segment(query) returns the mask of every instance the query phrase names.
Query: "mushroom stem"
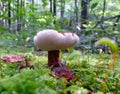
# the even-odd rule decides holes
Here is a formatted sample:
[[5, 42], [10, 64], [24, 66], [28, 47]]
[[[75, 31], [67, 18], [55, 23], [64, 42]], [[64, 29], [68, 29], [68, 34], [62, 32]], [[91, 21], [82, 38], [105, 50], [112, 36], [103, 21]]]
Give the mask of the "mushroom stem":
[[51, 67], [59, 67], [61, 62], [59, 55], [59, 50], [55, 50], [51, 51], [48, 51], [48, 66]]

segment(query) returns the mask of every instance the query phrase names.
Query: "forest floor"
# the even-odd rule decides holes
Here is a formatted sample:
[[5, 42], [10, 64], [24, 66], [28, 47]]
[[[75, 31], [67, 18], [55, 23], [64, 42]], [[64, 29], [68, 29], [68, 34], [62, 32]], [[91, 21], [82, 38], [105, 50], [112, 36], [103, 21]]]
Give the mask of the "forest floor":
[[[27, 68], [19, 69], [18, 63], [11, 63], [9, 62], [5, 63], [1, 58], [0, 62], [0, 94], [48, 94], [46, 93], [53, 94], [102, 94], [106, 93], [113, 94], [119, 94], [120, 92], [120, 55], [116, 61], [112, 60], [112, 55], [108, 54], [102, 54], [104, 53], [98, 54], [91, 54], [93, 53], [84, 54], [77, 50], [73, 50], [72, 52], [64, 53], [61, 54], [62, 62], [66, 62], [66, 66], [68, 66], [76, 76], [76, 80], [68, 82], [65, 78], [58, 79], [53, 75], [52, 74], [50, 70], [47, 66], [47, 52], [45, 51], [36, 52], [33, 48], [28, 48], [19, 46], [17, 47], [8, 48], [0, 47], [0, 57], [2, 58], [3, 56], [8, 55], [18, 55], [26, 57], [28, 60], [29, 64], [33, 66], [35, 68], [29, 69], [31, 68]], [[114, 63], [110, 65], [111, 61], [112, 62]], [[108, 67], [111, 66], [111, 68]]]

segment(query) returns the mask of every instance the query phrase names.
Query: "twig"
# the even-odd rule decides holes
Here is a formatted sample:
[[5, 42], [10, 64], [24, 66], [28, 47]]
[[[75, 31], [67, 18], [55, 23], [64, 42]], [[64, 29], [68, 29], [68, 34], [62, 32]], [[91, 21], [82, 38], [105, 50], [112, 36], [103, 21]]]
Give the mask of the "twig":
[[95, 29], [98, 25], [99, 24], [103, 22], [108, 20], [113, 19], [120, 17], [120, 14], [112, 17], [102, 19], [98, 21], [97, 22], [94, 27]]
[[115, 24], [114, 22], [113, 29], [114, 31], [115, 29], [115, 28], [117, 25], [118, 20], [119, 22], [120, 16], [118, 17], [117, 18], [115, 22], [116, 22]]

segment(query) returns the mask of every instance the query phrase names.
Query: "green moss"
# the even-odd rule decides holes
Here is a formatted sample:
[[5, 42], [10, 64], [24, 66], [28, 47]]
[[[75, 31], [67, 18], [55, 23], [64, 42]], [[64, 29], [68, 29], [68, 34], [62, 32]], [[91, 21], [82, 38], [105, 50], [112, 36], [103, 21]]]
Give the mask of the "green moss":
[[[79, 51], [74, 51], [70, 53], [68, 53], [62, 54], [62, 59], [63, 61], [66, 60], [66, 65], [75, 73], [77, 80], [74, 82], [66, 83], [65, 79], [56, 79], [55, 77], [51, 76], [51, 72], [49, 68], [47, 66], [47, 53], [45, 52], [37, 52], [37, 53], [30, 49], [26, 51], [21, 51], [25, 48], [15, 47], [16, 50], [12, 49], [11, 49], [9, 53], [6, 52], [5, 49], [2, 48], [2, 52], [0, 54], [2, 56], [6, 54], [15, 54], [26, 56], [27, 58], [31, 58], [30, 64], [31, 63], [34, 67], [34, 69], [24, 69], [19, 71], [18, 66], [17, 68], [16, 64], [8, 64], [4, 63], [1, 59], [1, 72], [3, 75], [0, 79], [0, 94], [48, 94], [46, 93], [53, 94], [75, 94], [79, 92], [86, 92], [91, 91], [95, 93], [96, 94], [108, 93], [113, 92], [120, 92], [120, 82], [119, 80], [120, 76], [119, 72], [120, 68], [120, 63], [119, 65], [120, 59], [116, 60], [116, 63], [114, 67], [114, 71], [111, 72], [109, 77], [108, 78], [107, 86], [106, 90], [108, 91], [100, 91], [101, 89], [101, 84], [104, 80], [106, 74], [108, 70], [107, 69], [111, 56], [106, 54], [90, 54], [92, 53], [87, 54], [83, 54]], [[20, 48], [20, 52], [19, 51]]]

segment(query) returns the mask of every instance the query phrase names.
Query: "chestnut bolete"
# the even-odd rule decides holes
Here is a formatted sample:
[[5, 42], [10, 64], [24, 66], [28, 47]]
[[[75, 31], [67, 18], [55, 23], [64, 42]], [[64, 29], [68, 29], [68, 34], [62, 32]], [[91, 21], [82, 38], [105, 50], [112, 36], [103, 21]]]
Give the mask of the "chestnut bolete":
[[34, 38], [34, 43], [36, 48], [39, 49], [46, 51], [48, 51], [48, 66], [53, 68], [56, 67], [60, 67], [61, 63], [61, 60], [59, 56], [59, 50], [64, 50], [70, 47], [72, 47], [79, 41], [79, 37], [74, 33], [68, 32], [63, 33], [59, 33], [58, 31], [50, 29], [46, 30], [44, 30], [37, 33]]

